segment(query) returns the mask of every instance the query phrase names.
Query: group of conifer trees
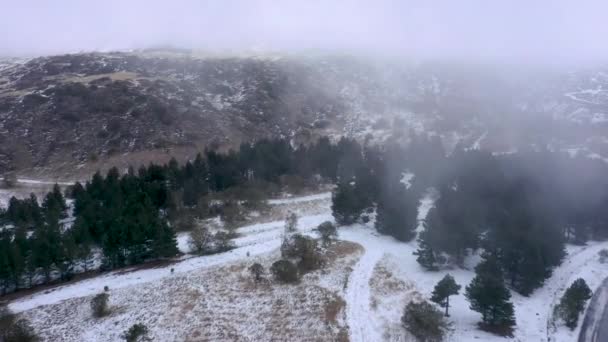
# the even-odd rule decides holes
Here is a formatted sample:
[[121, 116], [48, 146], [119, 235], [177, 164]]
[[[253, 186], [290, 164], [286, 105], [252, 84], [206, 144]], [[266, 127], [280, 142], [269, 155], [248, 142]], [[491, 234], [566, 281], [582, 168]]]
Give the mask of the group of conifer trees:
[[338, 167], [353, 149], [360, 149], [359, 143], [345, 138], [334, 144], [327, 138], [321, 138], [315, 144], [293, 148], [289, 141], [283, 139], [263, 140], [250, 144], [242, 144], [238, 150], [225, 153], [208, 150], [180, 166], [174, 158], [165, 165], [151, 164], [136, 171], [132, 169], [121, 175], [116, 168], [110, 169], [105, 176], [98, 172], [85, 184], [77, 183], [65, 190], [72, 203], [69, 207], [58, 185], [46, 195], [41, 204], [34, 194], [25, 199], [11, 198], [7, 209], [0, 208], [0, 293], [33, 286], [56, 279], [67, 280], [75, 273], [90, 270], [101, 262], [101, 269], [111, 269], [177, 255], [175, 233], [169, 221], [170, 214], [181, 215], [175, 208], [196, 205], [202, 197], [210, 193], [220, 192], [255, 181], [277, 183], [286, 175], [305, 180], [320, 179], [331, 184], [338, 176]]
[[[584, 243], [590, 239], [605, 239], [608, 234], [608, 167], [600, 161], [544, 150], [533, 150], [501, 155], [457, 148], [447, 157], [435, 141], [417, 138], [406, 149], [395, 145], [386, 145], [380, 148], [365, 147], [353, 153], [355, 162], [351, 174], [339, 174], [333, 195], [332, 210], [336, 221], [343, 225], [367, 221], [375, 211], [375, 227], [381, 233], [390, 235], [402, 241], [418, 240], [417, 260], [425, 268], [432, 271], [448, 267], [464, 267], [466, 256], [481, 253], [483, 259], [476, 269], [476, 278], [467, 288], [467, 295], [473, 309], [482, 312], [484, 326], [490, 329], [508, 328], [515, 323], [509, 288], [525, 296], [540, 287], [565, 257], [565, 243]], [[436, 200], [429, 212], [420, 233], [416, 234], [419, 199], [426, 188], [434, 188]], [[400, 177], [405, 170], [415, 173], [411, 186], [407, 187]]]

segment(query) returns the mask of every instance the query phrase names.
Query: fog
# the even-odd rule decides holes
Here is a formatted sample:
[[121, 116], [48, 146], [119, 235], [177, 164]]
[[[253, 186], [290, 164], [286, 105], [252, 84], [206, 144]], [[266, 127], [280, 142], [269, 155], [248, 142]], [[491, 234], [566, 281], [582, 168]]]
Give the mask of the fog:
[[417, 58], [504, 61], [520, 63], [576, 63], [605, 61], [608, 56], [608, 46], [602, 42], [608, 35], [608, 23], [605, 19], [608, 3], [599, 0], [585, 1], [552, 0], [532, 1], [502, 1], [466, 0], [460, 1], [386, 0], [372, 1], [318, 0], [296, 1], [248, 0], [201, 1], [187, 0], [168, 1], [150, 0], [122, 1], [118, 0], [96, 1], [60, 0], [3, 0], [0, 24], [0, 55], [33, 55], [98, 50], [115, 50], [167, 46], [216, 51], [262, 51], [283, 52], [319, 50], [372, 54], [384, 54]]

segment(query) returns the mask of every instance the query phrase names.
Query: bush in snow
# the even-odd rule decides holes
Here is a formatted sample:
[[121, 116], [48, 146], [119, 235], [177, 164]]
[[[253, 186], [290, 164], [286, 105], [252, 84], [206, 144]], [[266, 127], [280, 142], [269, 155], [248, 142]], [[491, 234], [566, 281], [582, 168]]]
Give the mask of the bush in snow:
[[447, 274], [443, 279], [441, 279], [435, 287], [432, 294], [431, 301], [435, 302], [445, 309], [445, 316], [448, 317], [449, 315], [448, 311], [449, 309], [449, 296], [458, 294], [461, 286], [456, 283], [454, 279], [451, 275]]
[[109, 295], [106, 293], [100, 293], [92, 298], [90, 304], [93, 317], [98, 318], [104, 317], [110, 313], [109, 306], [108, 301], [109, 303]]
[[303, 271], [308, 271], [316, 269], [322, 266], [323, 262], [323, 259], [318, 249], [317, 241], [310, 237], [299, 234], [295, 234], [290, 236], [286, 236], [283, 241], [281, 247], [281, 253], [283, 258], [291, 258], [298, 259], [298, 267]]
[[33, 330], [28, 321], [24, 319], [19, 319], [5, 307], [0, 307], [0, 341], [5, 342], [32, 342], [39, 341], [39, 339], [33, 332]]
[[563, 320], [566, 326], [572, 330], [574, 330], [577, 326], [580, 313], [584, 310], [586, 301], [592, 297], [592, 292], [584, 280], [580, 278], [573, 282], [571, 286], [566, 290], [557, 307], [556, 308], [556, 315]]
[[417, 303], [413, 302], [409, 302], [402, 317], [402, 324], [410, 333], [420, 341], [429, 341], [427, 342], [441, 341], [450, 327], [449, 323], [444, 319], [443, 314], [432, 305], [426, 301], [424, 301]]
[[317, 227], [317, 231], [320, 233], [322, 242], [324, 246], [328, 246], [331, 242], [333, 240], [337, 238], [337, 230], [335, 226], [332, 222], [328, 221], [322, 223]]
[[200, 255], [206, 254], [210, 252], [213, 238], [209, 231], [207, 227], [201, 226], [202, 227], [197, 227], [192, 230], [189, 238], [188, 243], [192, 251]]
[[128, 330], [123, 333], [122, 338], [129, 342], [136, 342], [149, 341], [148, 334], [148, 328], [143, 324], [138, 323], [131, 326]]
[[258, 282], [262, 279], [262, 275], [264, 274], [264, 267], [259, 263], [255, 263], [249, 267], [249, 271], [252, 275], [253, 276], [255, 281]]
[[282, 259], [272, 264], [270, 270], [276, 280], [286, 283], [291, 283], [299, 281], [298, 269], [293, 263], [288, 260]]
[[235, 247], [233, 242], [231, 239], [232, 235], [230, 233], [223, 231], [217, 231], [213, 237], [214, 242], [215, 246], [215, 251], [219, 253], [227, 251], [232, 249]]
[[291, 233], [296, 231], [297, 229], [297, 223], [298, 219], [297, 215], [293, 212], [289, 212], [286, 218], [285, 223], [285, 232], [287, 233]]

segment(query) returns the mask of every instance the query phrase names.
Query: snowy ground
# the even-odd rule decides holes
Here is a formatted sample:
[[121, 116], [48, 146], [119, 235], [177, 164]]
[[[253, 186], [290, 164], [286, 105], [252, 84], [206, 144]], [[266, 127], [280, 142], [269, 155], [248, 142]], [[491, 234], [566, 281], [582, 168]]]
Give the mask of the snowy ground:
[[[149, 326], [158, 326], [153, 333], [162, 340], [188, 339], [195, 340], [232, 340], [237, 339], [270, 340], [282, 336], [272, 329], [262, 331], [255, 323], [259, 311], [266, 327], [281, 324], [294, 340], [305, 340], [304, 329], [327, 339], [337, 339], [349, 330], [349, 341], [407, 341], [411, 339], [399, 324], [406, 303], [413, 298], [429, 298], [434, 285], [448, 272], [465, 288], [474, 276], [473, 267], [480, 257], [472, 256], [466, 263], [467, 269], [433, 272], [424, 271], [415, 260], [416, 241], [405, 243], [376, 233], [371, 224], [339, 228], [340, 239], [358, 244], [364, 249], [360, 258], [347, 258], [340, 271], [321, 272], [311, 277], [300, 290], [307, 294], [302, 297], [292, 296], [291, 288], [255, 289], [243, 284], [245, 263], [258, 259], [267, 266], [270, 259], [276, 258], [284, 226], [283, 219], [239, 228], [240, 235], [235, 241], [238, 248], [227, 253], [201, 257], [187, 257], [173, 265], [152, 269], [112, 273], [20, 299], [10, 304], [11, 309], [30, 317], [38, 330], [60, 334], [72, 325], [81, 323], [88, 328], [78, 336], [95, 341], [92, 336], [103, 336], [103, 340], [114, 340], [127, 325], [143, 319]], [[517, 324], [513, 341], [576, 341], [578, 330], [571, 332], [552, 320], [553, 308], [566, 288], [578, 277], [583, 277], [594, 290], [608, 273], [608, 264], [599, 263], [598, 251], [608, 247], [608, 241], [581, 246], [567, 246], [568, 257], [541, 289], [526, 297], [513, 293]], [[453, 328], [448, 341], [502, 341], [506, 339], [478, 330], [476, 325], [481, 316], [470, 308], [462, 293], [450, 299]], [[298, 230], [309, 235], [320, 222], [332, 219], [329, 207], [329, 193], [312, 196], [298, 197], [271, 202], [272, 206], [291, 208], [299, 213]], [[102, 324], [97, 324], [86, 317], [90, 296], [100, 292], [106, 284], [111, 290], [112, 304], [121, 309]], [[332, 324], [327, 324], [315, 319], [322, 310], [316, 303], [333, 302]], [[203, 331], [182, 331], [173, 325], [185, 320], [211, 325]], [[434, 201], [436, 194], [430, 190], [421, 201], [418, 219], [423, 220]], [[308, 316], [294, 310], [299, 301], [311, 304]], [[279, 308], [286, 321], [266, 317], [272, 308]], [[291, 323], [290, 314], [304, 321], [305, 329]], [[239, 312], [239, 321], [228, 324], [230, 312]], [[155, 304], [154, 300], [166, 297], [171, 304]], [[211, 312], [222, 312], [222, 318], [210, 319]], [[183, 235], [178, 239], [183, 250], [186, 239]], [[224, 297], [229, 299], [210, 299], [210, 295]], [[182, 302], [191, 302], [192, 306], [184, 306]], [[175, 312], [174, 306], [182, 308]]]
[[343, 242], [334, 245], [325, 253], [334, 259], [327, 268], [306, 274], [298, 285], [286, 285], [267, 280], [256, 284], [246, 268], [254, 262], [260, 262], [267, 270], [273, 262], [280, 258], [278, 250], [255, 257], [248, 257], [216, 267], [204, 267], [185, 273], [177, 273], [142, 285], [109, 289], [111, 315], [98, 319], [91, 318], [89, 304], [91, 296], [73, 298], [54, 305], [48, 305], [25, 313], [45, 341], [118, 341], [122, 332], [135, 323], [144, 323], [150, 330], [150, 336], [155, 341], [222, 341], [305, 340], [312, 336], [319, 340], [338, 340], [349, 335], [343, 313], [344, 301], [342, 297], [345, 283], [362, 249], [353, 243]]

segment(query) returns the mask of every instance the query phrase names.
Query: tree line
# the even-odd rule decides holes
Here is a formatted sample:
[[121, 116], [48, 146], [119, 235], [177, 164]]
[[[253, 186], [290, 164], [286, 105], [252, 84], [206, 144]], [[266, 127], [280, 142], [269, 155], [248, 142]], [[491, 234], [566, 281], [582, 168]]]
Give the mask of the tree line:
[[[542, 285], [564, 258], [566, 243], [582, 244], [591, 239], [605, 239], [608, 235], [608, 168], [604, 162], [582, 156], [574, 157], [545, 149], [527, 150], [509, 154], [494, 154], [481, 151], [457, 148], [448, 156], [434, 140], [417, 137], [407, 148], [396, 144], [386, 144], [380, 147], [364, 147], [357, 152], [352, 172], [345, 178], [338, 178], [332, 198], [332, 212], [337, 222], [342, 225], [369, 221], [374, 214], [376, 230], [402, 241], [418, 240], [418, 248], [415, 254], [420, 265], [430, 271], [464, 266], [468, 256], [481, 252], [482, 261], [476, 269], [476, 279], [466, 289], [473, 309], [482, 312], [484, 325], [490, 330], [515, 324], [508, 288], [527, 296]], [[419, 201], [426, 188], [433, 188], [436, 193], [434, 205], [429, 211], [425, 221], [417, 223]], [[405, 171], [415, 174], [407, 186], [402, 177]]]
[[[0, 293], [30, 287], [57, 279], [61, 281], [70, 279], [75, 273], [96, 269], [108, 270], [177, 255], [175, 229], [184, 210], [201, 204], [201, 199], [211, 194], [224, 193], [253, 184], [297, 185], [323, 182], [334, 183], [341, 172], [349, 172], [348, 167], [338, 168], [349, 158], [349, 151], [358, 149], [359, 143], [343, 138], [335, 144], [325, 137], [312, 144], [295, 148], [285, 139], [265, 140], [242, 144], [238, 150], [223, 153], [207, 150], [181, 165], [174, 159], [164, 165], [151, 164], [136, 171], [130, 167], [123, 175], [114, 167], [104, 175], [97, 171], [84, 185], [78, 182], [67, 188], [64, 196], [57, 184], [40, 202], [34, 194], [25, 199], [10, 198], [7, 209], [0, 209]], [[201, 217], [218, 214], [211, 209], [212, 203], [204, 202], [205, 210], [197, 214]], [[234, 203], [225, 203], [223, 209], [229, 211]]]

